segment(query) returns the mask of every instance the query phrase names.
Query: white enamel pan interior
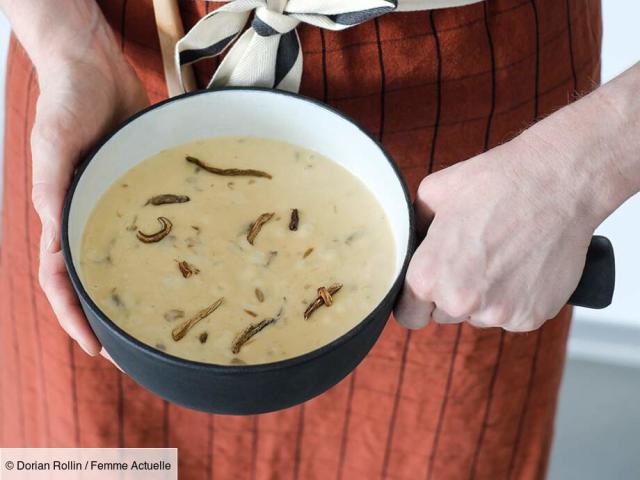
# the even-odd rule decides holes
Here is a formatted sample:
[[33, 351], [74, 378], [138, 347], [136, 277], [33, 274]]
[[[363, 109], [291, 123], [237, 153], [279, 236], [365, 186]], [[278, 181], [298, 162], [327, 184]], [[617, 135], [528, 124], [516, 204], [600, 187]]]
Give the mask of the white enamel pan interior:
[[406, 187], [396, 166], [380, 146], [360, 128], [343, 115], [314, 100], [291, 94], [266, 89], [231, 88], [198, 92], [178, 97], [154, 106], [135, 116], [122, 126], [96, 150], [77, 181], [69, 207], [68, 226], [68, 238], [71, 257], [76, 273], [80, 273], [79, 255], [84, 227], [94, 206], [109, 187], [126, 172], [140, 162], [162, 150], [202, 138], [222, 136], [253, 136], [283, 141], [316, 151], [341, 165], [364, 182], [376, 197], [386, 212], [394, 234], [396, 253], [396, 277], [402, 270], [411, 247], [412, 225], [411, 206]]

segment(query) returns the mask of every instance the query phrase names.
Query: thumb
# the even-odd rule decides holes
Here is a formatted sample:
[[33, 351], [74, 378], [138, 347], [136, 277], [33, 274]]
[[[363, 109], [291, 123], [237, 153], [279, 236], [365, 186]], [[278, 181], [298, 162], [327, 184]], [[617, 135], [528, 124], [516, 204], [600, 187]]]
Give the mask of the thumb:
[[414, 205], [415, 218], [417, 234], [420, 241], [426, 236], [428, 229], [435, 216], [435, 195], [437, 183], [433, 179], [437, 174], [431, 174], [423, 179], [419, 186]]
[[33, 165], [32, 182], [32, 202], [42, 224], [43, 246], [47, 252], [54, 253], [60, 250], [60, 237], [62, 209], [65, 195], [74, 167], [74, 160], [71, 153], [64, 145], [62, 137], [57, 141], [42, 134], [42, 129], [36, 124], [33, 131], [31, 139]]
[[42, 226], [43, 245], [47, 253], [57, 253], [60, 249], [61, 213], [64, 199], [64, 191], [60, 187], [48, 182], [34, 183], [32, 189], [32, 201], [35, 209], [40, 219]]

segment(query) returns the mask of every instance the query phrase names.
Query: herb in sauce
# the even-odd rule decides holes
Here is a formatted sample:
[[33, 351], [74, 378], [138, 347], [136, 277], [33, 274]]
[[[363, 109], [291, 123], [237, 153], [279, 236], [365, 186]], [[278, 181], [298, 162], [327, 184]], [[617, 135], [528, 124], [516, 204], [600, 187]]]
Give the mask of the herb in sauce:
[[275, 317], [270, 319], [264, 319], [257, 323], [252, 324], [243, 331], [234, 341], [232, 348], [232, 352], [235, 354], [239, 353], [243, 345], [248, 342], [251, 338], [268, 326], [276, 322], [277, 320]]
[[268, 173], [263, 171], [251, 169], [239, 169], [231, 168], [223, 169], [211, 166], [206, 164], [197, 158], [190, 156], [186, 156], [186, 161], [195, 165], [213, 174], [224, 176], [249, 176], [266, 178], [271, 179], [273, 176]]
[[237, 336], [232, 345], [232, 353], [238, 354], [243, 346], [252, 338], [261, 331], [268, 326], [277, 322], [280, 318], [283, 312], [283, 306], [280, 310], [275, 317], [268, 319], [264, 319], [257, 323], [252, 324], [244, 330]]
[[258, 288], [256, 288], [254, 293], [256, 297], [260, 303], [264, 302], [265, 296], [264, 298], [264, 293]]
[[197, 246], [202, 244], [202, 242], [199, 238], [195, 237], [187, 237], [185, 240], [186, 247], [192, 250]]
[[347, 245], [351, 245], [354, 241], [360, 239], [358, 238], [362, 237], [364, 232], [360, 230], [353, 233], [346, 238], [345, 242]]
[[278, 255], [278, 251], [271, 251], [270, 250], [269, 255], [265, 264], [265, 267], [269, 267], [273, 261], [277, 256]]
[[330, 306], [333, 302], [332, 296], [336, 293], [342, 288], [342, 284], [337, 283], [332, 285], [327, 288], [321, 286], [318, 290], [318, 296], [307, 308], [304, 313], [304, 319], [308, 320], [312, 313], [314, 312], [323, 305]]
[[295, 209], [292, 209], [289, 226], [289, 230], [294, 231], [298, 230], [299, 218], [299, 212], [297, 208], [293, 208]]
[[208, 333], [206, 332], [204, 332], [200, 334], [198, 338], [199, 338], [200, 343], [203, 344], [207, 341], [208, 337]]
[[307, 258], [314, 250], [314, 249], [315, 248], [311, 247], [304, 252], [303, 257], [303, 258]]
[[178, 267], [184, 278], [188, 278], [192, 276], [192, 275], [196, 275], [201, 272], [198, 268], [191, 264], [185, 261], [182, 261], [178, 262]]
[[145, 204], [145, 206], [150, 204], [155, 206], [167, 204], [184, 203], [190, 201], [190, 197], [185, 195], [167, 194], [162, 194], [150, 198]]
[[323, 301], [326, 306], [331, 306], [333, 302], [333, 300], [332, 296], [329, 292], [325, 287], [320, 287], [317, 291], [319, 297], [321, 297]]
[[209, 306], [204, 309], [200, 311], [194, 316], [180, 325], [175, 328], [172, 332], [172, 337], [174, 341], [178, 341], [183, 338], [190, 329], [203, 319], [210, 315], [213, 312], [223, 303], [224, 297], [222, 297]]
[[111, 299], [115, 306], [119, 308], [124, 308], [124, 303], [118, 293], [116, 288], [111, 289]]
[[262, 226], [272, 219], [275, 213], [262, 213], [251, 226], [247, 235], [247, 240], [252, 246], [256, 238], [262, 228]]
[[258, 314], [248, 309], [244, 309], [244, 312], [253, 317], [257, 317], [258, 315]]
[[158, 242], [168, 235], [171, 231], [173, 225], [170, 220], [165, 217], [158, 217], [157, 220], [161, 225], [162, 229], [155, 233], [151, 234], [146, 234], [139, 230], [137, 233], [137, 237], [141, 242], [146, 243], [153, 243]]

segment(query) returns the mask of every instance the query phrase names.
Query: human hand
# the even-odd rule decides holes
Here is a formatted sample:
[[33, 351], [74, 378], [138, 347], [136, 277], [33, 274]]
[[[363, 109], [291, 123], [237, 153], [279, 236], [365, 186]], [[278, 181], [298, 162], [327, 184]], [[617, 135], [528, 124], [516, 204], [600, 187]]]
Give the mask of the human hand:
[[403, 292], [395, 311], [397, 321], [408, 328], [422, 328], [432, 319], [439, 323], [457, 323], [465, 321], [479, 327], [499, 327], [511, 331], [532, 331], [559, 312], [577, 286], [593, 231], [601, 220], [590, 202], [590, 191], [583, 176], [571, 171], [572, 160], [561, 150], [537, 136], [527, 134], [476, 157], [428, 176], [420, 185], [416, 202], [417, 227], [424, 231], [431, 220], [427, 235], [414, 254], [409, 267]]
[[57, 54], [48, 56], [46, 60], [34, 60], [39, 79], [40, 93], [31, 140], [33, 164], [33, 178], [32, 201], [42, 224], [39, 281], [61, 326], [90, 355], [99, 354], [101, 347], [83, 314], [66, 272], [60, 246], [62, 205], [74, 170], [81, 157], [103, 136], [123, 120], [148, 104], [147, 96], [138, 78], [122, 54], [105, 21], [98, 12], [99, 18], [91, 24], [90, 38], [82, 39], [88, 47], [85, 51], [55, 49], [48, 47]]

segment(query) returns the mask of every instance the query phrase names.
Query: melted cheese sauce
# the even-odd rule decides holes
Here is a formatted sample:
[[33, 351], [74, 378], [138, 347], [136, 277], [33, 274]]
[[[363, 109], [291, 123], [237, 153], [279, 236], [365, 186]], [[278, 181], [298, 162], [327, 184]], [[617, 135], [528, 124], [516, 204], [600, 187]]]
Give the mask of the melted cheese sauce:
[[[144, 343], [179, 357], [215, 364], [254, 364], [271, 362], [297, 356], [321, 347], [349, 331], [370, 313], [388, 291], [395, 271], [395, 246], [388, 220], [377, 200], [361, 181], [336, 163], [313, 152], [286, 143], [256, 138], [221, 137], [203, 140], [165, 150], [135, 166], [110, 187], [96, 205], [85, 227], [80, 259], [83, 284], [96, 304], [119, 326]], [[187, 155], [219, 168], [255, 169], [268, 172], [273, 178], [215, 175], [184, 160]], [[334, 295], [331, 307], [323, 304], [305, 321], [303, 312], [318, 296], [317, 288], [338, 283], [344, 286]], [[191, 327], [182, 339], [173, 340], [172, 331], [222, 297], [221, 306]], [[136, 237], [139, 231], [149, 235], [162, 229], [157, 217], [165, 217], [173, 224], [169, 234], [156, 243], [144, 243]], [[237, 354], [231, 350], [244, 329], [270, 318], [277, 318], [243, 344]], [[188, 202], [159, 205], [144, 204], [151, 198], [160, 194], [188, 195]], [[263, 225], [252, 246], [247, 240], [247, 232], [262, 213], [275, 213], [271, 220]], [[292, 209], [299, 209], [298, 230], [292, 231], [289, 227]], [[185, 261], [194, 273], [185, 277], [178, 264]]]

